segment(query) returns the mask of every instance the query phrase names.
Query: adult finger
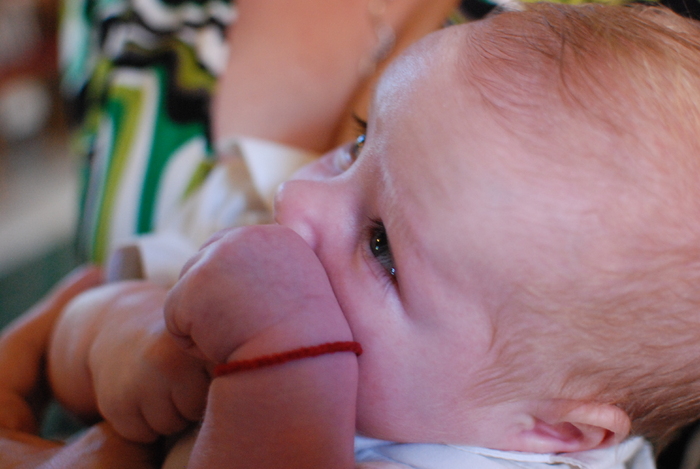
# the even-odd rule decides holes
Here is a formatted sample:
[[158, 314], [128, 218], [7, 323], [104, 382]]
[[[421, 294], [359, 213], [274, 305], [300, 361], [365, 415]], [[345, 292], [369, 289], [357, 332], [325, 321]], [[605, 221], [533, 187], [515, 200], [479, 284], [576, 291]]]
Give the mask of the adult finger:
[[36, 431], [36, 423], [32, 414], [32, 410], [24, 400], [30, 395], [41, 381], [43, 370], [43, 361], [55, 320], [68, 302], [81, 292], [102, 283], [102, 274], [98, 268], [88, 266], [77, 269], [63, 280], [40, 302], [5, 328], [0, 335], [0, 394], [4, 400], [14, 400], [18, 405], [0, 406], [0, 427], [31, 432]]
[[157, 455], [155, 447], [129, 441], [123, 438], [105, 421], [90, 428], [78, 438], [60, 449], [48, 460], [35, 468], [42, 469], [154, 469], [158, 467], [156, 463]]

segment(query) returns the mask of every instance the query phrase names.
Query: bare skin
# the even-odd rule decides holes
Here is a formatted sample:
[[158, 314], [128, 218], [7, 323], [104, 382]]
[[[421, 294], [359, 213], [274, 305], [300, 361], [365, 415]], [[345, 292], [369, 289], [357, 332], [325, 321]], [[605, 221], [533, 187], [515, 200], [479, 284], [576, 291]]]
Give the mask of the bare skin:
[[53, 334], [49, 356], [49, 377], [56, 397], [70, 410], [88, 421], [106, 418], [123, 437], [136, 442], [154, 442], [159, 435], [168, 435], [178, 432], [202, 416], [209, 376], [205, 363], [183, 352], [165, 329], [162, 316], [162, 305], [167, 291], [162, 287], [145, 281], [121, 281], [96, 288], [82, 295], [66, 308]]
[[238, 0], [237, 5], [239, 17], [228, 38], [230, 58], [227, 68], [219, 82], [213, 105], [213, 132], [215, 139], [242, 135], [260, 138], [317, 152], [323, 152], [355, 136], [357, 131], [353, 113], [366, 118], [369, 100], [376, 81], [385, 66], [409, 45], [425, 35], [439, 28], [449, 13], [459, 3], [455, 0], [396, 0], [386, 2], [380, 19], [395, 32], [396, 42], [388, 57], [383, 57], [374, 70], [362, 70], [362, 63], [370, 61], [378, 45], [370, 10], [383, 3], [378, 1], [306, 0], [291, 2], [283, 0]]
[[[202, 356], [215, 363], [251, 358], [327, 342], [352, 340], [352, 335], [332, 291], [325, 271], [307, 244], [287, 227], [268, 225], [241, 229], [226, 233], [206, 246], [185, 269], [182, 282], [171, 291], [166, 304], [168, 328], [188, 351], [196, 356]], [[210, 388], [206, 414], [188, 467], [253, 467], [258, 468], [287, 467], [353, 467], [354, 404], [357, 375], [357, 360], [354, 354], [345, 352], [288, 363], [277, 367], [215, 378]]]
[[10, 469], [67, 467], [81, 469], [98, 467], [107, 469], [129, 467], [137, 469], [154, 469], [152, 450], [148, 447], [128, 441], [120, 436], [106, 423], [99, 424], [68, 444], [47, 440], [37, 436], [38, 418], [48, 396], [45, 383], [44, 370], [45, 355], [54, 321], [69, 301], [81, 292], [100, 284], [102, 280], [100, 270], [88, 268], [76, 272], [68, 277], [41, 302], [5, 329], [0, 338], [0, 466]]

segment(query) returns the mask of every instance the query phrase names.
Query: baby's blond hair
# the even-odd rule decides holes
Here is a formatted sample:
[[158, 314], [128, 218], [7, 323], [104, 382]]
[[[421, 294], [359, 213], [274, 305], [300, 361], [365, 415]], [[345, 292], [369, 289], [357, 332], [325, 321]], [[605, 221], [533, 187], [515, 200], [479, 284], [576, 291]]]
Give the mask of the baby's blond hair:
[[[492, 17], [467, 46], [473, 52], [463, 67], [467, 83], [479, 91], [485, 103], [497, 111], [504, 129], [518, 134], [524, 145], [542, 146], [538, 150], [552, 167], [567, 168], [557, 173], [580, 180], [585, 173], [592, 192], [602, 185], [608, 189], [597, 219], [619, 246], [619, 258], [588, 266], [588, 276], [580, 284], [538, 284], [536, 279], [522, 287], [517, 299], [518, 308], [547, 319], [537, 322], [537, 331], [513, 328], [502, 344], [501, 358], [516, 368], [531, 354], [522, 354], [523, 343], [545, 363], [556, 362], [553, 370], [567, 370], [562, 380], [551, 379], [565, 397], [601, 399], [622, 407], [632, 419], [634, 432], [661, 443], [677, 429], [700, 416], [700, 25], [660, 7], [584, 5], [531, 4], [521, 12], [505, 12]], [[512, 374], [500, 374], [490, 380], [512, 379]], [[530, 337], [515, 341], [513, 334]]]

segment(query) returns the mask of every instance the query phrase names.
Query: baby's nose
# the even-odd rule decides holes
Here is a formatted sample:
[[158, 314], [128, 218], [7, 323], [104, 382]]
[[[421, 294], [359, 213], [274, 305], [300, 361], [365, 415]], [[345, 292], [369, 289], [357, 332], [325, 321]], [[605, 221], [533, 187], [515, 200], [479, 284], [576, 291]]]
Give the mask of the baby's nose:
[[303, 179], [286, 181], [278, 189], [274, 203], [274, 217], [276, 222], [292, 229], [298, 234], [315, 250], [318, 242], [319, 230], [319, 218], [323, 216], [322, 211], [324, 193], [323, 182]]
[[322, 180], [334, 177], [343, 173], [346, 169], [342, 163], [346, 160], [345, 155], [349, 152], [346, 145], [330, 151], [314, 162], [303, 167], [296, 172], [292, 177], [292, 179]]

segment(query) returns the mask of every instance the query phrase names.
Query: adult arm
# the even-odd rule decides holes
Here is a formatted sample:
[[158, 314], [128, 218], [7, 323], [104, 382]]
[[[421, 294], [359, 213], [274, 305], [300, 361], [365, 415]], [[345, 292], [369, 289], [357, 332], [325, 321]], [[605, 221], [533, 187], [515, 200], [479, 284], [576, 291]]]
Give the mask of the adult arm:
[[[387, 62], [412, 42], [438, 28], [457, 3], [453, 0], [289, 0], [237, 0], [238, 18], [229, 32], [229, 61], [226, 69], [219, 81], [213, 109], [213, 131], [215, 139], [241, 135], [256, 137], [318, 152], [324, 152], [342, 140], [346, 125], [352, 125], [352, 111], [366, 118], [366, 105], [373, 81]], [[381, 25], [391, 28], [397, 38], [388, 58], [379, 62], [376, 70], [369, 69], [380, 43], [375, 29]]]

